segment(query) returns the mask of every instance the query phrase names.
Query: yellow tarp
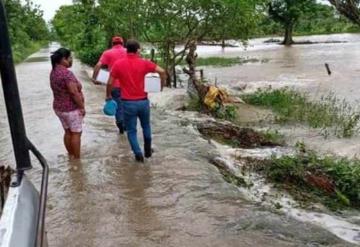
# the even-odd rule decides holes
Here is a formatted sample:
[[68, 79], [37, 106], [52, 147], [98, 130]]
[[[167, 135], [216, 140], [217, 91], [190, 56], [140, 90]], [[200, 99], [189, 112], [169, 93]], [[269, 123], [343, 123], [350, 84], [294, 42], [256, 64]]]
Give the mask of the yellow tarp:
[[221, 89], [214, 86], [210, 86], [206, 95], [204, 99], [204, 104], [208, 106], [210, 109], [214, 109], [216, 106], [216, 101], [218, 98], [220, 102], [218, 103], [224, 103], [228, 97], [228, 95], [225, 89]]

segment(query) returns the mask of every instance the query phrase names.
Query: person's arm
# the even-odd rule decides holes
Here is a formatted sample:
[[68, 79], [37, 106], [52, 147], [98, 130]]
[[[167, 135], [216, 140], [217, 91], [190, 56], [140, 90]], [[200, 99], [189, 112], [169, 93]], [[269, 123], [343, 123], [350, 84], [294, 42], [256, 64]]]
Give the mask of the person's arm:
[[161, 83], [161, 90], [162, 92], [163, 88], [166, 84], [167, 75], [165, 70], [159, 66], [157, 65], [155, 69], [155, 73], [156, 72], [160, 75]]
[[112, 88], [112, 84], [114, 79], [110, 74], [110, 76], [107, 83], [106, 90], [106, 100], [110, 99], [112, 98], [111, 94]]
[[102, 84], [96, 80], [97, 77], [102, 66], [102, 63], [99, 61], [95, 66], [93, 72], [92, 78], [92, 82], [97, 85]]
[[81, 92], [79, 91], [77, 83], [71, 82], [69, 83], [67, 83], [67, 89], [70, 94], [72, 99], [73, 99], [76, 104], [80, 109], [82, 112], [84, 116], [85, 114], [85, 110], [84, 101]]

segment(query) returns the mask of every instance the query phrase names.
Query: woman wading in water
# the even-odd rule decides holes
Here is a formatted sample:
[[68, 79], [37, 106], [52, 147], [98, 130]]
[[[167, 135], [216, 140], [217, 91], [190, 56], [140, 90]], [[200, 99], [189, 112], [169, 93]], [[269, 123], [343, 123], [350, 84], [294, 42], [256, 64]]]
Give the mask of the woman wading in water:
[[85, 115], [84, 98], [82, 91], [82, 85], [68, 68], [72, 67], [72, 59], [70, 50], [64, 48], [60, 48], [51, 55], [52, 70], [50, 74], [50, 78], [51, 88], [53, 92], [54, 99], [53, 104], [53, 108], [56, 114], [59, 118], [65, 131], [64, 138], [64, 144], [71, 159], [72, 158], [79, 159], [80, 157], [81, 138], [83, 121]]

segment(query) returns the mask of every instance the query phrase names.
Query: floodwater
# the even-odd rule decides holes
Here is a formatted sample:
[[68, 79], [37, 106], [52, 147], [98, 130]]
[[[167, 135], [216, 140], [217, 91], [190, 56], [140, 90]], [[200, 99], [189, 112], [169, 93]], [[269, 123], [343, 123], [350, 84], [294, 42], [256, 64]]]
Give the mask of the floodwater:
[[[205, 69], [205, 73], [208, 78], [213, 81], [217, 78], [218, 83], [234, 85], [244, 83], [251, 85], [269, 84], [274, 85], [303, 87], [307, 91], [311, 92], [316, 97], [333, 91], [339, 97], [345, 98], [350, 102], [357, 102], [360, 97], [358, 91], [360, 80], [360, 34], [336, 34], [334, 35], [320, 35], [314, 36], [296, 37], [294, 41], [306, 41], [319, 42], [321, 43], [310, 45], [296, 45], [288, 47], [272, 43], [264, 43], [268, 38], [256, 39], [250, 41], [246, 50], [242, 47], [234, 48], [230, 47], [223, 50], [219, 47], [200, 47], [198, 51], [200, 56], [233, 56], [256, 58], [267, 62], [250, 63], [239, 66], [220, 68]], [[332, 73], [329, 77], [325, 68], [325, 63], [329, 64]], [[333, 41], [345, 43], [324, 43]], [[278, 37], [274, 39], [282, 39]]]
[[[272, 43], [264, 43], [268, 38], [250, 40], [246, 50], [242, 47], [230, 47], [223, 50], [219, 47], [212, 47], [200, 46], [198, 52], [200, 56], [216, 56], [256, 58], [260, 61], [268, 61], [251, 63], [222, 68], [215, 68], [211, 67], [205, 68], [205, 76], [212, 82], [217, 81], [218, 85], [234, 89], [244, 88], [248, 93], [260, 88], [268, 87], [277, 88], [288, 87], [308, 93], [311, 98], [318, 100], [322, 97], [334, 94], [340, 101], [344, 100], [350, 104], [353, 111], [360, 111], [360, 97], [359, 93], [360, 75], [360, 34], [335, 34], [333, 35], [322, 35], [295, 37], [295, 41], [306, 41], [317, 42], [317, 44], [307, 45], [296, 45], [288, 47]], [[325, 142], [323, 136], [319, 134], [319, 130], [312, 130], [290, 126], [286, 129], [282, 126], [282, 133], [289, 137], [289, 141], [294, 144], [298, 141], [304, 142], [309, 147], [322, 153], [328, 153], [350, 157], [360, 157], [360, 135], [345, 140], [330, 136]], [[329, 64], [331, 75], [326, 72], [325, 63]], [[281, 36], [274, 39], [282, 40]]]
[[[185, 124], [179, 116], [159, 108], [152, 108], [152, 121], [155, 156], [141, 165], [135, 162], [128, 145], [126, 137], [118, 135], [112, 119], [103, 115], [101, 111], [104, 98], [104, 87], [92, 85], [78, 61], [74, 62], [73, 72], [83, 83], [87, 109], [83, 138], [83, 160], [75, 164], [68, 161], [62, 142], [62, 128], [52, 109], [52, 98], [48, 77], [50, 69], [49, 53], [54, 47], [43, 49], [16, 68], [28, 136], [50, 162], [49, 197], [46, 223], [49, 246], [103, 247], [132, 246], [262, 246], [272, 247], [291, 246], [353, 246], [325, 230], [315, 225], [298, 221], [280, 212], [276, 212], [248, 199], [236, 186], [226, 183], [220, 173], [209, 161], [216, 151], [213, 145], [203, 139], [191, 125]], [[14, 165], [14, 161], [3, 99], [0, 102], [0, 163]], [[29, 172], [29, 176], [38, 185], [41, 177], [38, 164], [34, 161], [34, 169]]]

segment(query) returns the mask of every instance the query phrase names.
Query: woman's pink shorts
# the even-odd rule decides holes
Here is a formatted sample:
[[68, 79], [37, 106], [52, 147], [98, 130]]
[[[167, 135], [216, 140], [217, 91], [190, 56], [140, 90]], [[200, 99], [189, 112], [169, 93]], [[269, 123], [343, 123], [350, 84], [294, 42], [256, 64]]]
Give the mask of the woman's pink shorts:
[[59, 112], [57, 111], [55, 112], [56, 114], [59, 118], [61, 122], [64, 129], [66, 130], [70, 130], [71, 132], [78, 133], [82, 132], [83, 119], [84, 119], [83, 115], [81, 114], [80, 110], [73, 110], [75, 111], [65, 112]]

